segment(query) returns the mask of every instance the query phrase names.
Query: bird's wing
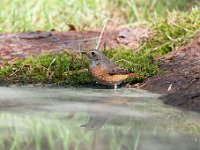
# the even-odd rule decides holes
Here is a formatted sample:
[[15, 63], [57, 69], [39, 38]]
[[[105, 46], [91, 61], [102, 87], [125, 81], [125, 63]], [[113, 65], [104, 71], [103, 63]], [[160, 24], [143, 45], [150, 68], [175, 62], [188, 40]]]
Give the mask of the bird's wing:
[[108, 73], [112, 75], [119, 74], [125, 74], [129, 73], [128, 70], [120, 67], [116, 64], [108, 60], [106, 60], [104, 67]]
[[128, 74], [129, 73], [128, 70], [120, 67], [117, 67], [113, 68], [113, 69], [109, 71], [109, 74], [113, 75], [118, 74]]

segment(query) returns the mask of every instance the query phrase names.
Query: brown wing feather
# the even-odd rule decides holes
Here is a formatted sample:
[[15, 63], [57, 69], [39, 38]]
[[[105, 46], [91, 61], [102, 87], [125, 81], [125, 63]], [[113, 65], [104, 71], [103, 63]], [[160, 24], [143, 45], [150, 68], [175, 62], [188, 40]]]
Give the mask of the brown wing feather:
[[129, 73], [127, 69], [122, 68], [118, 67], [117, 67], [113, 68], [113, 69], [109, 71], [109, 74], [113, 75], [118, 74], [128, 74]]
[[112, 75], [119, 74], [128, 74], [129, 73], [128, 70], [120, 67], [116, 64], [107, 59], [104, 59], [104, 63], [102, 63], [106, 65], [103, 65], [107, 72]]

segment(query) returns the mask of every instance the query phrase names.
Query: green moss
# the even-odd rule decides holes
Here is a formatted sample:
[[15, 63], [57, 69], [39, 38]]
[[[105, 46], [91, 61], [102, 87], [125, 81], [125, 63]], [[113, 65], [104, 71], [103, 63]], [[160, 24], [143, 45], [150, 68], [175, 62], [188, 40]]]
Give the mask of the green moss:
[[[69, 84], [91, 83], [94, 82], [91, 78], [87, 70], [88, 66], [88, 61], [82, 59], [82, 57], [80, 54], [64, 53], [57, 54], [46, 54], [37, 57], [19, 60], [13, 64], [3, 67], [0, 71], [0, 76], [1, 80], [13, 83], [44, 83]], [[130, 72], [134, 72], [142, 75], [145, 77], [150, 76], [157, 73], [158, 69], [157, 65], [152, 62], [152, 57], [148, 55], [144, 55], [140, 53], [136, 54], [130, 50], [126, 50], [122, 48], [112, 49], [105, 51], [105, 54], [115, 62], [121, 66], [128, 69]], [[142, 78], [129, 78], [128, 82], [135, 82], [142, 81]]]
[[88, 72], [83, 70], [87, 67], [87, 62], [83, 61], [82, 60], [80, 56], [67, 53], [61, 53], [57, 54], [45, 54], [37, 57], [19, 60], [17, 61], [13, 64], [5, 66], [0, 70], [0, 76], [1, 80], [8, 81], [14, 83], [36, 83], [40, 82], [47, 83], [59, 83], [57, 84], [66, 83], [72, 83], [70, 84], [77, 83], [85, 83], [90, 81], [90, 78]]
[[143, 54], [142, 52], [136, 53], [135, 52], [131, 50], [127, 50], [123, 48], [119, 48], [117, 49], [110, 49], [106, 51], [105, 52], [105, 53], [109, 59], [110, 58], [113, 61], [117, 63], [118, 65], [127, 69], [131, 72], [139, 74], [143, 76], [144, 78], [139, 78], [131, 77], [126, 81], [129, 82], [138, 82], [143, 81], [143, 79], [150, 76], [157, 74], [159, 70], [158, 65], [158, 64], [153, 61], [153, 58], [151, 54]]

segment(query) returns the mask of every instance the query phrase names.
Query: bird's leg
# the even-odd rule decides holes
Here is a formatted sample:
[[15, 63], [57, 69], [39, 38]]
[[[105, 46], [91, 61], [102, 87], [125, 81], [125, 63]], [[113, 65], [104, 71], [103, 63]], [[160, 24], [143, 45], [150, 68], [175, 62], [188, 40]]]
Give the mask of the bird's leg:
[[118, 89], [117, 88], [117, 84], [114, 84], [114, 90]]
[[117, 84], [114, 84], [114, 93], [116, 96], [117, 92]]

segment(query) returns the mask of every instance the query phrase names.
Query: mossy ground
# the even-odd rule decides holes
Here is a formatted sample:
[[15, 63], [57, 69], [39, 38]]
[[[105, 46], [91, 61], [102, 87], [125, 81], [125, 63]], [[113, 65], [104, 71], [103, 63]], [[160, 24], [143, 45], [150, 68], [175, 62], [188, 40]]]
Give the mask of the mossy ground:
[[[157, 65], [153, 60], [156, 56], [165, 54], [176, 48], [181, 46], [191, 40], [199, 30], [200, 20], [200, 9], [197, 7], [192, 9], [190, 13], [177, 12], [168, 13], [167, 17], [158, 18], [153, 22], [150, 28], [155, 34], [149, 39], [145, 42], [141, 44], [140, 50], [139, 52], [135, 52], [131, 50], [127, 50], [121, 47], [114, 49], [109, 49], [104, 52], [107, 57], [121, 66], [128, 69], [130, 72], [134, 72], [140, 74], [144, 76], [144, 78], [129, 78], [126, 82], [141, 82], [145, 78], [157, 74], [159, 71], [158, 63]], [[67, 52], [65, 53], [53, 54], [44, 54], [40, 56], [32, 58], [17, 60], [14, 64], [4, 65], [1, 66], [0, 75], [1, 81], [6, 81], [12, 83], [45, 83], [68, 84], [93, 83], [93, 81], [90, 76], [87, 70], [88, 62], [84, 60], [80, 54], [75, 54]]]
[[[15, 63], [7, 65], [2, 67], [0, 73], [0, 77], [3, 81], [7, 81], [11, 83], [20, 83], [24, 84], [31, 83], [44, 83], [67, 84], [73, 84], [92, 83], [93, 81], [89, 74], [87, 69], [88, 67], [88, 60], [84, 58], [87, 57], [80, 54], [76, 54], [67, 52], [68, 53], [50, 54], [44, 54], [37, 57], [33, 57], [26, 59], [17, 60]], [[152, 63], [153, 58], [149, 55], [144, 55], [140, 53], [134, 54], [133, 50], [127, 50], [123, 48], [119, 48], [117, 49], [111, 49], [104, 51], [108, 58], [127, 69], [131, 72], [135, 72], [140, 74], [146, 77], [156, 74], [158, 70], [157, 64]], [[140, 78], [131, 78], [127, 81], [132, 82], [136, 82], [143, 80]]]

